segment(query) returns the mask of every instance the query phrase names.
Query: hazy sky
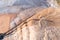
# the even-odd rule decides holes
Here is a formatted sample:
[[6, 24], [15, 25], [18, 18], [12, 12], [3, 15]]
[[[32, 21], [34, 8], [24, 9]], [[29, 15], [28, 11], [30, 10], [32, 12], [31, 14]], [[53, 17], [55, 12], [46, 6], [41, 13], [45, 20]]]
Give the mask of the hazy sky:
[[2, 7], [11, 6], [21, 6], [26, 5], [26, 7], [29, 6], [34, 7], [35, 6], [39, 6], [48, 7], [49, 6], [49, 2], [48, 4], [47, 0], [0, 0], [0, 12], [7, 11], [11, 9], [9, 8], [4, 8]]
[[48, 4], [46, 0], [0, 0], [0, 7], [6, 6], [17, 5], [17, 6], [20, 5], [26, 5], [37, 6], [47, 6]]

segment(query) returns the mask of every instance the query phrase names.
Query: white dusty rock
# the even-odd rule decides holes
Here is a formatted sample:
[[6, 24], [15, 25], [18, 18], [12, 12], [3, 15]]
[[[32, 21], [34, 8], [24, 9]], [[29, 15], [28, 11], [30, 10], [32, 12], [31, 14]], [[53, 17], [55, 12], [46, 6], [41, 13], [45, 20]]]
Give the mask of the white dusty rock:
[[[60, 12], [58, 10], [60, 9], [48, 8], [41, 11], [37, 11], [36, 9], [37, 13], [36, 11], [37, 14], [31, 18], [26, 21], [27, 22], [29, 23], [26, 23], [22, 26], [19, 25], [18, 29], [17, 27], [17, 30], [13, 36], [12, 34], [12, 39], [17, 40], [60, 40]], [[32, 11], [27, 11], [25, 12], [21, 12], [24, 13], [28, 13]], [[27, 18], [24, 16], [23, 16], [23, 17]], [[20, 15], [19, 17], [21, 17]], [[57, 13], [58, 13], [58, 14], [57, 15]], [[38, 19], [38, 20], [37, 21], [37, 19]], [[29, 22], [29, 20], [30, 20], [30, 21]], [[19, 28], [20, 28], [20, 29], [19, 30]], [[10, 37], [11, 37], [11, 36], [10, 35]]]

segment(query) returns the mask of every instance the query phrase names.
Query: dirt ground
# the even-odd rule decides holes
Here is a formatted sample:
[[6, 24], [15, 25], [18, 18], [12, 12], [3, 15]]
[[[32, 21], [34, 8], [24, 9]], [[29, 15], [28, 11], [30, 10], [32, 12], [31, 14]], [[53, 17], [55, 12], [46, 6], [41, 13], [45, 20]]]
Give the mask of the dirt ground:
[[16, 14], [0, 14], [0, 33], [3, 33], [10, 29], [9, 24], [13, 19], [14, 17], [15, 19]]
[[[37, 14], [32, 17], [25, 22], [29, 22], [26, 24], [25, 23], [22, 27], [22, 30], [19, 24], [19, 28], [17, 28], [17, 30], [14, 35], [10, 36], [10, 40], [51, 40], [49, 39], [56, 40], [60, 40], [59, 36], [60, 38], [60, 10], [59, 12], [60, 9], [51, 8], [51, 7], [38, 12], [36, 12]], [[10, 26], [9, 28], [9, 24], [16, 16], [16, 14], [1, 14], [0, 17], [0, 26], [1, 30], [0, 28], [0, 33], [3, 33], [7, 31], [8, 29], [9, 31]], [[39, 21], [35, 20], [33, 20], [30, 19], [41, 19]], [[8, 40], [8, 38], [4, 39], [7, 40]], [[30, 21], [30, 22], [27, 21], [30, 20], [32, 21]], [[36, 11], [37, 11], [37, 10], [36, 9]], [[26, 12], [27, 14], [27, 11]], [[23, 17], [24, 17], [24, 16], [23, 15]], [[26, 25], [27, 25], [27, 26], [26, 27]]]

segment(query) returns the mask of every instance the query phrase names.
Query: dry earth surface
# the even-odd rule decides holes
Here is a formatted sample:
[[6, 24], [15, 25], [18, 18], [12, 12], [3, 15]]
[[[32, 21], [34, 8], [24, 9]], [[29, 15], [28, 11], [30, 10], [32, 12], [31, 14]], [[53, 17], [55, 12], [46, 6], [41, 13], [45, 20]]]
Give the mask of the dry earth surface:
[[[35, 12], [37, 14], [31, 17], [31, 18], [25, 21], [25, 24], [23, 26], [21, 26], [24, 22], [23, 23], [19, 25], [19, 26], [16, 31], [15, 34], [12, 35], [10, 35], [10, 37], [5, 38], [5, 40], [60, 40], [60, 11], [59, 11], [60, 9], [52, 8], [52, 7], [49, 7], [49, 8], [43, 9], [42, 11], [39, 8], [37, 8], [38, 10], [34, 10], [38, 12]], [[0, 27], [1, 29], [0, 29], [0, 32], [6, 32], [9, 29], [9, 24], [11, 20], [13, 20], [15, 18], [16, 15], [15, 14], [1, 14], [1, 16], [0, 19], [1, 21], [0, 21], [0, 24], [1, 26]], [[28, 10], [26, 10], [26, 12], [25, 11], [21, 13], [29, 13], [29, 12], [33, 12], [31, 10], [28, 12]], [[22, 17], [22, 18], [26, 18], [25, 16]], [[6, 21], [6, 20], [8, 20]], [[40, 10], [40, 11], [39, 11]], [[20, 14], [21, 15], [21, 14]], [[24, 14], [23, 15], [24, 15]], [[21, 16], [20, 16], [21, 17]], [[30, 20], [30, 21], [29, 21]]]

